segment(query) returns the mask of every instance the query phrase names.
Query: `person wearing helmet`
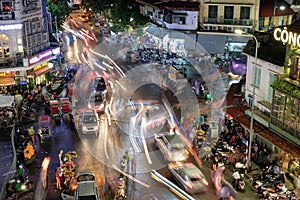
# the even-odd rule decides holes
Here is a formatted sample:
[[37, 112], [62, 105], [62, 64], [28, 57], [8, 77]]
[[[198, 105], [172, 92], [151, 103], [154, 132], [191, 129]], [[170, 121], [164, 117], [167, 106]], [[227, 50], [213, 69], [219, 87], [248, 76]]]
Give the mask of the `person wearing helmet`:
[[18, 170], [17, 168], [18, 179], [19, 181], [24, 182], [24, 173], [25, 171], [22, 165], [19, 165]]

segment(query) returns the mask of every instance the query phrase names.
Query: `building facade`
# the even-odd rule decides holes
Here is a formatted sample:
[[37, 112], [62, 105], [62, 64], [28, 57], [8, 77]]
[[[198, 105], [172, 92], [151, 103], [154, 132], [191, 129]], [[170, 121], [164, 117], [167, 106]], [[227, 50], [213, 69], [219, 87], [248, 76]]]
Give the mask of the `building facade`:
[[144, 16], [149, 16], [154, 23], [161, 26], [169, 29], [182, 30], [214, 31], [233, 32], [237, 29], [248, 33], [251, 30], [269, 30], [277, 26], [287, 25], [291, 24], [298, 12], [296, 4], [296, 1], [291, 4], [283, 0], [228, 0], [224, 1], [212, 0], [193, 0], [195, 1], [178, 0], [174, 1], [170, 0], [136, 0], [140, 5], [140, 11]]
[[46, 0], [33, 0], [29, 1], [21, 0], [6, 0], [0, 2], [0, 6], [3, 11], [0, 16], [0, 72], [2, 77], [0, 83], [0, 85], [7, 85], [16, 84], [27, 81], [28, 76], [30, 74], [36, 78], [44, 73], [48, 68], [48, 61], [56, 58], [56, 56], [60, 54], [60, 49], [56, 47], [54, 48], [50, 47], [49, 34], [49, 16], [46, 12]]
[[201, 2], [200, 19], [200, 23], [202, 27], [205, 31], [214, 31], [221, 30], [230, 32], [234, 32], [235, 29], [239, 29], [245, 32], [249, 32], [249, 29], [258, 28], [257, 24], [257, 20], [259, 16], [260, 0], [227, 0], [226, 2], [214, 0], [202, 0]]
[[[283, 138], [286, 144], [292, 144], [298, 148], [300, 147], [300, 21], [298, 20], [286, 27], [277, 27], [263, 36], [257, 34], [256, 37], [260, 43], [258, 50], [257, 64], [255, 65], [254, 43], [249, 41], [243, 52], [248, 56], [247, 66], [246, 85], [245, 97], [250, 105], [254, 104], [253, 118], [265, 126], [281, 138]], [[280, 158], [283, 166], [287, 169], [291, 161], [298, 163], [300, 160], [291, 156], [287, 153], [279, 151]], [[246, 115], [251, 116], [251, 110], [246, 110]], [[255, 86], [255, 92], [253, 95], [253, 86]]]
[[199, 5], [201, 4], [197, 1], [171, 1], [149, 0], [136, 0], [140, 5], [140, 10], [141, 14], [145, 15], [150, 17], [151, 21], [162, 27], [170, 29], [179, 30], [198, 30], [199, 17], [198, 13], [200, 8]]

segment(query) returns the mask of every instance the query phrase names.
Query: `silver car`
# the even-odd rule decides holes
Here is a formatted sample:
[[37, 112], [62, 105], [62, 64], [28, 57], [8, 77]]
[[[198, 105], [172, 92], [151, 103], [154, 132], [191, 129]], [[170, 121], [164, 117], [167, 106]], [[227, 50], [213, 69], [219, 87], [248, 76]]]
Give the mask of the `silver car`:
[[99, 197], [98, 190], [96, 185], [95, 174], [91, 172], [81, 172], [76, 175], [77, 184], [78, 184], [76, 189], [75, 192], [75, 200], [97, 200], [101, 199]]
[[206, 191], [208, 186], [208, 182], [206, 178], [199, 168], [197, 167], [192, 163], [177, 162], [173, 162], [168, 165], [168, 168], [171, 173], [178, 183], [183, 187], [185, 191], [192, 194], [195, 193], [199, 193], [204, 192]]
[[189, 148], [187, 146], [178, 134], [174, 133], [164, 132], [166, 133], [154, 134], [154, 137], [155, 143], [157, 147], [162, 153], [165, 159], [166, 160], [170, 162], [179, 161], [183, 161], [187, 159], [189, 154], [187, 149]]
[[80, 127], [82, 134], [95, 134], [95, 136], [98, 136], [99, 132], [99, 118], [97, 112], [94, 110], [84, 110], [81, 115], [80, 118]]

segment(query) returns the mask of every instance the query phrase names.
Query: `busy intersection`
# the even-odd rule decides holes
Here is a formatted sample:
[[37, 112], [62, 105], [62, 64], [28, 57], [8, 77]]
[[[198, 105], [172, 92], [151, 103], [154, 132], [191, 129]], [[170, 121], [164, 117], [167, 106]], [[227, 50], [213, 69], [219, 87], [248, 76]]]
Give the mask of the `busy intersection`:
[[222, 72], [226, 73], [226, 65], [218, 66], [216, 60], [227, 62], [223, 57], [218, 57], [207, 53], [201, 57], [186, 59], [178, 55], [159, 50], [144, 43], [135, 47], [137, 41], [142, 41], [136, 35], [112, 36], [101, 35], [98, 29], [86, 33], [89, 37], [75, 37], [69, 30], [78, 31], [82, 25], [73, 18], [65, 24], [66, 28], [62, 38], [64, 49], [64, 62], [50, 72], [47, 84], [33, 84], [18, 88], [10, 87], [3, 88], [2, 92], [3, 96], [15, 96], [14, 104], [7, 101], [4, 111], [6, 139], [1, 140], [1, 186], [5, 194], [5, 199], [61, 199], [66, 200], [81, 199], [85, 192], [82, 188], [84, 184], [91, 184], [92, 191], [86, 199], [129, 199], [133, 200], [150, 199], [247, 199], [251, 200], [277, 198], [285, 198], [296, 199], [293, 184], [276, 165], [269, 150], [254, 140], [253, 144], [255, 151], [251, 164], [247, 163], [247, 150], [249, 138], [248, 130], [228, 114], [222, 106], [227, 97], [228, 81], [224, 83]]

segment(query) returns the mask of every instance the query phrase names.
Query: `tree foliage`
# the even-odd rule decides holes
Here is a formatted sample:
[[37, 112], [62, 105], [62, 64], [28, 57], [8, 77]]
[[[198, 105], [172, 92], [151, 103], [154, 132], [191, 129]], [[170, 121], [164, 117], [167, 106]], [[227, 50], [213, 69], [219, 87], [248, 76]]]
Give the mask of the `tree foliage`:
[[[71, 11], [71, 10], [68, 5], [67, 1], [55, 0], [47, 0], [47, 6], [46, 8], [47, 12], [50, 12], [52, 17], [52, 23], [54, 27], [55, 25], [55, 15], [57, 18], [57, 25], [60, 30], [61, 25], [65, 22], [66, 18], [70, 15]], [[54, 28], [53, 30], [55, 30]]]
[[110, 19], [113, 21], [114, 27], [111, 29], [116, 31], [120, 30], [121, 31], [125, 29], [130, 25], [134, 27], [139, 27], [145, 25], [148, 21], [149, 23], [149, 18], [145, 17], [139, 13], [139, 6], [135, 0], [81, 0], [81, 4], [86, 10], [90, 10], [94, 13], [100, 13], [104, 16], [106, 20]]

